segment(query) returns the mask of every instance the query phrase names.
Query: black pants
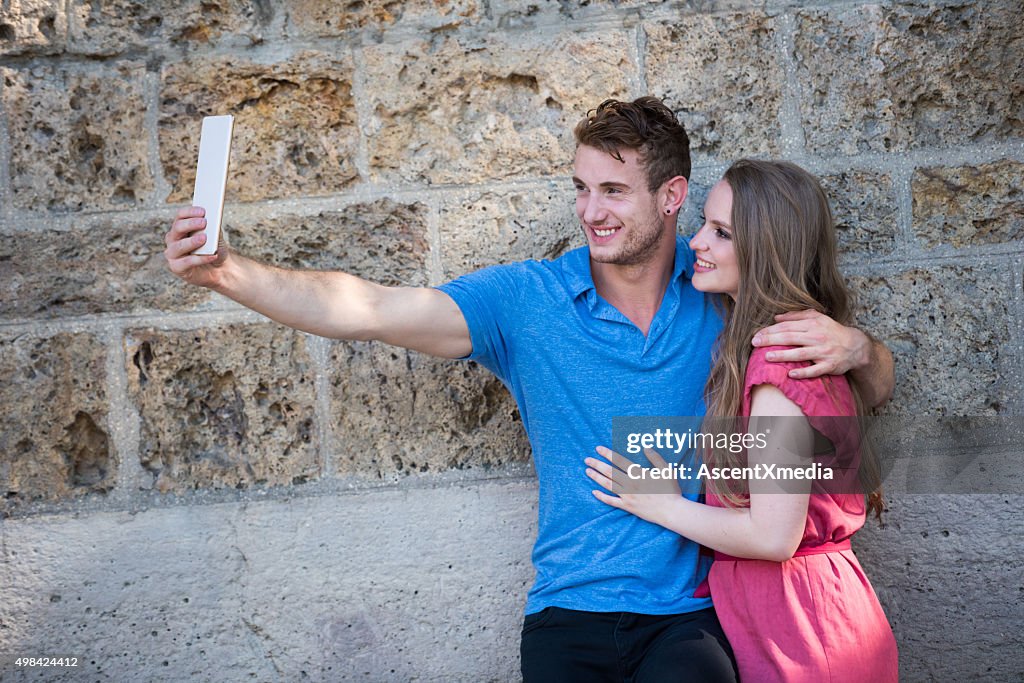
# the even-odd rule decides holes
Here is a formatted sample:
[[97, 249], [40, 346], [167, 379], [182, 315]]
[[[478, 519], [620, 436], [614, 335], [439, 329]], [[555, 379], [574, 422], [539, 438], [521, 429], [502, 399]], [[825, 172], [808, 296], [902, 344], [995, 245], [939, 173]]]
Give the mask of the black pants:
[[550, 607], [526, 617], [522, 631], [521, 660], [524, 683], [631, 683], [736, 682], [737, 676], [733, 655], [713, 608], [677, 615], [646, 615], [622, 612], [606, 613], [586, 612]]

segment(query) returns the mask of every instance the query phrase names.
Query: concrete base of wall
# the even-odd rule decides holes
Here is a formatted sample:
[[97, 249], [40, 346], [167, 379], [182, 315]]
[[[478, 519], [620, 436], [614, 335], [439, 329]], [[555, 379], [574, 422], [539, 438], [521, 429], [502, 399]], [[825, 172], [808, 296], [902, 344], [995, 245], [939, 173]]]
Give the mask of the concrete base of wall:
[[[365, 491], [276, 500], [165, 507], [143, 511], [48, 515], [0, 521], [0, 681], [404, 681], [473, 682], [519, 680], [518, 649], [522, 607], [533, 576], [529, 557], [535, 533], [536, 485], [531, 479], [518, 479], [431, 487]], [[893, 496], [885, 528], [870, 521], [854, 545], [889, 615], [900, 646], [902, 680], [1020, 680], [1024, 675], [1018, 632], [1024, 613], [1024, 576], [1013, 539], [1005, 533], [1020, 513], [1020, 496]], [[78, 656], [78, 669], [15, 669], [12, 657]]]
[[[0, 569], [0, 648], [3, 680], [179, 681], [507, 681], [519, 678], [518, 647], [523, 603], [533, 577], [529, 554], [535, 534], [536, 488], [532, 481], [445, 488], [394, 490], [267, 502], [166, 508], [137, 513], [99, 513], [87, 517], [49, 516], [1, 522], [4, 561]], [[15, 669], [13, 656], [78, 656], [79, 669]]]

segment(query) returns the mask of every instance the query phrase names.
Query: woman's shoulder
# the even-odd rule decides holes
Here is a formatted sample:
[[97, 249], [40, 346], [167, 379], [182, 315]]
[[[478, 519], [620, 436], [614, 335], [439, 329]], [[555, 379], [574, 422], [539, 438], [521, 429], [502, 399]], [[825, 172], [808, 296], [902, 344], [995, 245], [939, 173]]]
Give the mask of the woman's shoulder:
[[744, 385], [744, 413], [748, 415], [753, 389], [758, 386], [767, 384], [775, 386], [807, 415], [848, 415], [856, 412], [851, 390], [845, 375], [824, 375], [812, 378], [800, 379], [789, 377], [790, 371], [812, 365], [811, 361], [767, 361], [768, 352], [797, 348], [790, 346], [770, 346], [754, 348], [747, 365]]

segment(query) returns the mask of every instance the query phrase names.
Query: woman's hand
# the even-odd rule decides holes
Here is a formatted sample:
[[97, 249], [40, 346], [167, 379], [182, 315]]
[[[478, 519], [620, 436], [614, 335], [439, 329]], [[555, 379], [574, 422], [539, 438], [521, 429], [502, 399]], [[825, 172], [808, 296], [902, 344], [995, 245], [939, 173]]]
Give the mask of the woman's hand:
[[591, 457], [584, 460], [587, 465], [586, 475], [600, 486], [617, 495], [611, 495], [599, 490], [593, 490], [592, 494], [603, 503], [624, 510], [653, 523], [666, 525], [672, 506], [682, 497], [675, 473], [669, 478], [651, 477], [652, 472], [670, 467], [659, 453], [651, 449], [644, 450], [654, 469], [646, 468], [603, 446], [598, 446], [595, 451], [606, 460]]

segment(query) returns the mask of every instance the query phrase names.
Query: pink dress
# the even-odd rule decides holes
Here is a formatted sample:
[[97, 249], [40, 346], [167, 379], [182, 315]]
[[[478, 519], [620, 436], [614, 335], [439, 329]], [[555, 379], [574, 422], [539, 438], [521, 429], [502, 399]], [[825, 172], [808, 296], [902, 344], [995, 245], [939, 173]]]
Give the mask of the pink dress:
[[[847, 493], [812, 493], [809, 498], [808, 516], [800, 546], [792, 559], [782, 562], [737, 559], [717, 553], [708, 578], [714, 606], [736, 657], [742, 683], [791, 682], [894, 682], [898, 680], [898, 659], [895, 639], [878, 599], [849, 544], [854, 533], [865, 523], [864, 495]], [[805, 413], [813, 427], [830, 439], [837, 450], [850, 441], [839, 432], [849, 421], [821, 419], [822, 417], [856, 415], [852, 393], [845, 377], [835, 376], [805, 380], [789, 379], [788, 371], [808, 363], [770, 363], [765, 360], [766, 347], [754, 350], [747, 368], [742, 415], [749, 415], [751, 388], [761, 384], [774, 384]], [[709, 492], [706, 503], [721, 506], [721, 502]]]

